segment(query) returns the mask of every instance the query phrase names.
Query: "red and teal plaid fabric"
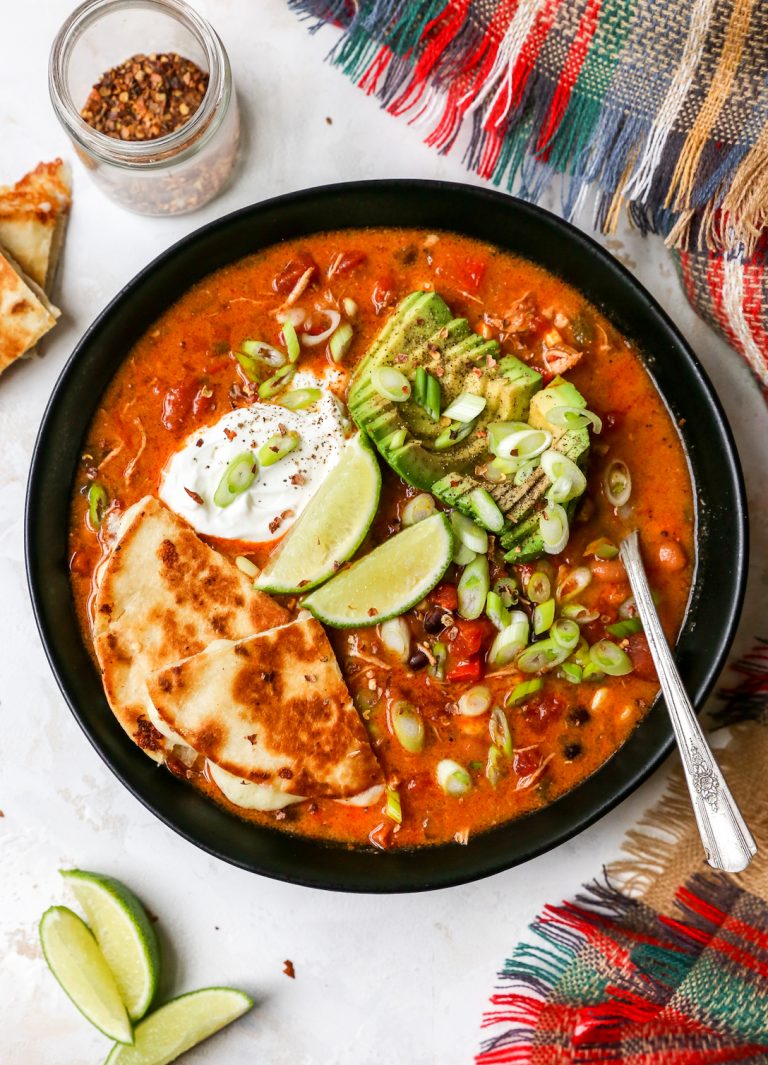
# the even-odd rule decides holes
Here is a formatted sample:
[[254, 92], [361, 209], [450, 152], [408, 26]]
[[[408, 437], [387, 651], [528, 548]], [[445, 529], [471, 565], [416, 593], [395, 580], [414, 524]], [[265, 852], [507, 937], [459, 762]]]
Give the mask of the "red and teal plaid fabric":
[[594, 197], [594, 225], [611, 233], [624, 207], [642, 230], [660, 233], [679, 254], [682, 280], [693, 306], [745, 356], [763, 385], [768, 385], [768, 309], [763, 230], [768, 221], [768, 8], [762, 0], [396, 0], [288, 0], [313, 28], [332, 21], [343, 31], [329, 58], [389, 111], [425, 128], [427, 143], [444, 153], [459, 146], [469, 169], [526, 199], [539, 200], [555, 174], [562, 176], [562, 214], [572, 217], [588, 190]]

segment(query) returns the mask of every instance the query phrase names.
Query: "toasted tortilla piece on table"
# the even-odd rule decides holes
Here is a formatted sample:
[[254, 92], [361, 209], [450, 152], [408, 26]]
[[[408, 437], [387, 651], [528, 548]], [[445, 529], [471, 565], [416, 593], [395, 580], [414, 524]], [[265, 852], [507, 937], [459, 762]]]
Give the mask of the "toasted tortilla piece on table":
[[266, 594], [253, 589], [253, 582], [226, 558], [205, 544], [188, 524], [155, 498], [148, 495], [128, 510], [123, 517], [116, 543], [100, 570], [94, 610], [93, 640], [108, 701], [121, 725], [132, 739], [158, 762], [173, 745], [152, 725], [152, 711], [145, 680], [152, 671], [198, 653], [217, 640], [231, 641], [286, 623], [290, 614]]
[[27, 277], [11, 257], [0, 250], [0, 373], [34, 346], [55, 324], [60, 312], [50, 303], [42, 290], [32, 279]]
[[345, 798], [356, 796], [383, 782], [382, 771], [372, 751], [368, 736], [343, 680], [333, 650], [321, 625], [312, 617], [226, 645], [217, 646], [153, 674], [148, 681], [149, 692], [159, 716], [193, 748], [216, 765], [244, 781], [271, 786], [289, 794], [311, 798]]
[[41, 163], [12, 187], [0, 187], [0, 243], [19, 264], [26, 275], [46, 291], [50, 291], [63, 241], [71, 200], [71, 186], [68, 168], [60, 158], [48, 163]]

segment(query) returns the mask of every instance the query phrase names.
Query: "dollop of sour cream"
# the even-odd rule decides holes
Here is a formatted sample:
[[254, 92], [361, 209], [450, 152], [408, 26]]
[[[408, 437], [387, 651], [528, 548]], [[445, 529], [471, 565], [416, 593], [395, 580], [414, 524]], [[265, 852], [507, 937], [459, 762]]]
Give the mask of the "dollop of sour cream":
[[[268, 542], [282, 536], [294, 522], [340, 457], [349, 425], [339, 401], [327, 387], [328, 381], [308, 372], [300, 372], [294, 377], [290, 389], [321, 388], [321, 398], [308, 409], [293, 411], [274, 402], [258, 401], [251, 406], [230, 411], [212, 426], [193, 432], [167, 462], [162, 474], [159, 496], [168, 506], [185, 519], [200, 533], [214, 537], [257, 543]], [[246, 452], [253, 452], [255, 463], [259, 449], [271, 437], [286, 431], [296, 431], [301, 439], [295, 450], [270, 466], [258, 465], [257, 475], [253, 483], [227, 506], [219, 506], [213, 501], [216, 490], [231, 461]]]

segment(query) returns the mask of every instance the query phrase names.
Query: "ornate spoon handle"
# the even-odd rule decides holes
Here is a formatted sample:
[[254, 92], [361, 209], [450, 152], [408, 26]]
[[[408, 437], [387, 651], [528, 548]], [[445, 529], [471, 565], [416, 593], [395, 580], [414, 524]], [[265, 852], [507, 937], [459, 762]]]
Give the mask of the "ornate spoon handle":
[[660, 682], [682, 760], [683, 768], [700, 834], [709, 864], [713, 867], [728, 872], [740, 872], [748, 866], [757, 849], [755, 842], [725, 781], [699, 724], [676, 667], [655, 608], [640, 554], [638, 534], [636, 530], [623, 540], [620, 550]]

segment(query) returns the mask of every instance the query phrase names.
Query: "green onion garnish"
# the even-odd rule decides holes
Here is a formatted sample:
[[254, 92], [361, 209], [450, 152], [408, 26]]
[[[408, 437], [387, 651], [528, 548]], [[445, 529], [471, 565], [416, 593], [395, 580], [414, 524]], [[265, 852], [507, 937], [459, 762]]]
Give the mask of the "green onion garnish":
[[530, 602], [537, 603], [542, 603], [549, 599], [551, 594], [551, 584], [548, 575], [540, 570], [536, 570], [530, 577], [526, 586], [526, 595]]
[[562, 663], [561, 670], [565, 678], [570, 682], [576, 684], [580, 683], [582, 679], [583, 673], [582, 667], [576, 663], [568, 661]]
[[590, 542], [585, 548], [583, 553], [585, 557], [591, 555], [598, 559], [611, 560], [617, 557], [619, 553], [618, 547], [610, 540], [605, 537], [602, 537]]
[[504, 775], [504, 768], [502, 754], [498, 747], [492, 744], [489, 748], [488, 756], [485, 768], [485, 775], [491, 785], [496, 787]]
[[516, 458], [523, 460], [529, 460], [539, 456], [549, 448], [552, 442], [552, 434], [545, 430], [535, 429], [527, 425], [524, 429], [514, 431], [505, 435], [496, 446], [495, 456], [503, 459]]
[[550, 630], [550, 636], [558, 646], [570, 652], [575, 649], [581, 637], [579, 626], [575, 621], [569, 619], [559, 618], [552, 626]]
[[354, 335], [353, 327], [348, 323], [341, 323], [330, 338], [329, 345], [331, 356], [335, 363], [340, 363], [346, 355], [351, 345]]
[[488, 711], [492, 699], [490, 689], [483, 685], [477, 685], [464, 692], [457, 701], [458, 714], [471, 717], [480, 716]]
[[632, 489], [632, 482], [630, 473], [626, 464], [620, 460], [614, 460], [609, 466], [604, 475], [603, 484], [606, 497], [613, 507], [620, 507], [626, 504], [630, 497]]
[[412, 754], [420, 753], [423, 749], [425, 738], [425, 731], [422, 717], [410, 704], [404, 701], [397, 701], [391, 708], [389, 712], [390, 722], [393, 733], [403, 749]]
[[559, 646], [552, 638], [539, 641], [526, 649], [517, 657], [517, 665], [521, 672], [532, 673], [547, 672], [557, 667], [569, 656], [570, 651]]
[[434, 664], [430, 665], [428, 672], [438, 680], [443, 680], [445, 677], [445, 667], [447, 659], [448, 649], [445, 643], [438, 641], [432, 645], [432, 653], [435, 660]]
[[398, 370], [387, 366], [378, 366], [371, 372], [371, 382], [375, 390], [386, 399], [397, 403], [404, 402], [410, 398], [411, 392], [411, 386], [405, 375]]
[[287, 319], [282, 326], [282, 333], [290, 363], [294, 363], [298, 360], [300, 353], [300, 342], [295, 327], [291, 321]]
[[493, 590], [500, 598], [504, 606], [508, 608], [512, 607], [518, 602], [519, 596], [516, 582], [514, 578], [510, 576], [506, 576], [497, 580], [493, 586]]
[[242, 352], [236, 351], [235, 356], [239, 364], [249, 381], [254, 382], [258, 381], [261, 375], [259, 371], [260, 367], [259, 360], [253, 358]]
[[590, 647], [590, 659], [595, 668], [611, 676], [623, 676], [633, 672], [633, 666], [630, 658], [619, 646], [608, 640], [601, 640]]
[[467, 392], [462, 392], [443, 412], [443, 416], [460, 423], [464, 424], [474, 420], [482, 413], [486, 406], [486, 399], [481, 396]]
[[402, 524], [405, 526], [413, 525], [433, 515], [436, 511], [436, 507], [434, 499], [429, 493], [421, 493], [408, 501], [403, 508], [401, 515]]
[[473, 787], [470, 775], [465, 768], [458, 763], [450, 759], [442, 759], [437, 766], [436, 773], [438, 784], [447, 795], [458, 797], [467, 793]]
[[582, 673], [582, 681], [588, 681], [590, 680], [597, 681], [604, 679], [605, 673], [590, 660], [583, 668]]
[[536, 693], [542, 689], [544, 683], [541, 678], [533, 678], [533, 679], [519, 683], [511, 691], [506, 700], [506, 706], [516, 706], [523, 702], [530, 696]]
[[431, 445], [437, 450], [445, 450], [461, 442], [468, 437], [475, 427], [475, 422], [469, 422], [467, 423], [451, 423], [440, 432]]
[[244, 340], [240, 345], [239, 351], [235, 354], [243, 354], [249, 359], [264, 363], [269, 366], [274, 368], [282, 366], [286, 363], [286, 355], [280, 350], [264, 341], [254, 340]]
[[567, 514], [563, 507], [558, 503], [548, 502], [539, 519], [539, 531], [545, 551], [550, 554], [558, 554], [567, 546], [569, 535], [569, 524]]
[[87, 496], [88, 504], [88, 510], [90, 525], [95, 530], [99, 529], [109, 502], [109, 498], [105, 488], [96, 481], [90, 485]]
[[319, 388], [310, 387], [292, 390], [284, 394], [279, 401], [280, 405], [292, 410], [298, 410], [305, 409], [313, 405], [321, 399], [322, 393]]
[[507, 758], [511, 758], [513, 753], [512, 739], [508, 721], [505, 712], [499, 706], [493, 708], [489, 722], [489, 731], [490, 737], [493, 743]]
[[476, 518], [480, 525], [492, 532], [500, 533], [504, 525], [504, 515], [490, 494], [486, 489], [477, 487], [469, 493], [469, 503]]
[[424, 402], [424, 406], [433, 421], [437, 422], [441, 415], [442, 397], [440, 385], [438, 379], [427, 372], [426, 377], [426, 388]]
[[455, 538], [476, 554], [485, 554], [488, 549], [488, 536], [486, 531], [478, 526], [469, 518], [455, 510], [450, 513], [450, 520]]
[[485, 555], [480, 555], [464, 568], [457, 589], [459, 614], [466, 619], [477, 619], [482, 613], [485, 606], [490, 585], [488, 561]]
[[270, 466], [277, 463], [297, 448], [301, 442], [301, 438], [298, 432], [290, 430], [283, 433], [279, 433], [270, 437], [259, 449], [257, 457], [262, 466]]
[[591, 425], [593, 432], [599, 434], [602, 429], [602, 421], [596, 414], [586, 409], [573, 406], [562, 405], [550, 408], [546, 416], [548, 421], [553, 425], [571, 430], [583, 428]]
[[556, 592], [556, 599], [559, 604], [565, 603], [576, 598], [591, 582], [592, 578], [591, 570], [587, 567], [582, 566], [576, 568], [570, 572], [558, 586]]
[[393, 451], [397, 450], [405, 444], [408, 434], [406, 428], [401, 428], [396, 430], [382, 441], [382, 445], [386, 450]]
[[501, 668], [509, 664], [521, 650], [527, 646], [529, 637], [529, 623], [526, 614], [521, 611], [511, 611], [509, 624], [497, 634], [490, 649], [488, 657], [488, 665], [492, 668]]
[[549, 449], [541, 455], [541, 466], [552, 484], [546, 496], [552, 502], [562, 504], [583, 494], [586, 488], [586, 479], [583, 473], [571, 459], [554, 449]]
[[388, 787], [386, 791], [386, 816], [398, 824], [402, 824], [402, 811], [399, 793], [397, 789]]
[[427, 373], [423, 367], [420, 366], [416, 368], [414, 380], [413, 391], [414, 400], [423, 407], [426, 396], [426, 383]]
[[500, 630], [506, 628], [509, 624], [511, 619], [509, 610], [504, 604], [500, 595], [496, 591], [492, 590], [488, 592], [486, 603], [486, 614], [495, 627]]
[[565, 603], [561, 609], [561, 615], [565, 618], [575, 621], [580, 624], [587, 624], [596, 620], [600, 616], [598, 610], [591, 610], [579, 603]]
[[244, 452], [232, 459], [227, 466], [214, 495], [214, 503], [218, 506], [223, 508], [228, 506], [252, 485], [256, 478], [257, 472], [257, 463], [256, 458], [252, 452]]
[[269, 399], [281, 392], [290, 382], [295, 374], [296, 369], [293, 363], [280, 368], [269, 378], [259, 386], [258, 392], [260, 399]]
[[553, 623], [555, 615], [555, 602], [553, 598], [549, 598], [542, 603], [537, 605], [533, 611], [532, 620], [533, 630], [535, 635], [541, 635], [549, 630]]
[[643, 626], [639, 617], [634, 617], [605, 626], [606, 630], [613, 636], [619, 638], [625, 638], [633, 634], [638, 633], [643, 631]]

